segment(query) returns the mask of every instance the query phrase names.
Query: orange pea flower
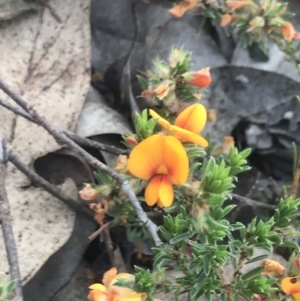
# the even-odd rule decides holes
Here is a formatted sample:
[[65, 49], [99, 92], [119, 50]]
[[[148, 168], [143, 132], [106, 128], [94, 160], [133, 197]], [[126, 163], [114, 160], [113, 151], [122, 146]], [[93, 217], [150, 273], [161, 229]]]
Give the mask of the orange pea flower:
[[206, 139], [199, 135], [206, 123], [207, 118], [207, 114], [206, 110], [204, 106], [198, 103], [197, 103], [188, 107], [179, 114], [176, 119], [174, 125], [172, 125], [166, 120], [159, 115], [154, 111], [150, 109], [149, 111], [151, 116], [166, 130], [177, 138], [181, 141], [185, 141], [194, 143], [199, 145], [203, 147], [207, 147], [208, 143]]
[[189, 164], [186, 152], [181, 143], [175, 137], [156, 134], [147, 138], [140, 143], [132, 150], [127, 163], [128, 170], [135, 176], [141, 179], [150, 181], [145, 190], [145, 198], [146, 202], [150, 207], [157, 203], [161, 207], [169, 207], [173, 203], [174, 195], [172, 183], [179, 185], [184, 184], [188, 178], [189, 170]]
[[300, 37], [300, 33], [296, 32], [296, 31], [293, 26], [290, 22], [286, 22], [280, 27], [281, 31], [282, 34], [284, 39], [288, 42], [290, 42], [295, 39], [299, 39]]
[[279, 277], [283, 276], [285, 272], [285, 268], [278, 262], [273, 260], [267, 259], [266, 259], [261, 262], [262, 267], [263, 266], [265, 266], [265, 267], [262, 273], [264, 275], [266, 275], [274, 277]]
[[295, 277], [285, 277], [281, 282], [281, 287], [284, 293], [285, 293], [292, 296], [295, 301], [300, 301], [300, 282], [297, 282], [297, 278]]
[[102, 280], [103, 284], [98, 283], [94, 284], [89, 287], [91, 290], [87, 297], [91, 301], [129, 301], [127, 300], [134, 301], [143, 301], [147, 295], [143, 293], [137, 293], [131, 289], [117, 286], [113, 285], [120, 279], [128, 279], [126, 280], [134, 279], [134, 275], [126, 273], [122, 273], [118, 274], [116, 268], [112, 268], [105, 273]]
[[200, 88], [204, 88], [208, 87], [211, 83], [212, 80], [210, 74], [210, 68], [208, 67], [206, 68], [204, 68], [197, 72], [191, 74], [192, 76], [192, 78], [189, 82], [188, 80], [188, 84], [199, 87]]

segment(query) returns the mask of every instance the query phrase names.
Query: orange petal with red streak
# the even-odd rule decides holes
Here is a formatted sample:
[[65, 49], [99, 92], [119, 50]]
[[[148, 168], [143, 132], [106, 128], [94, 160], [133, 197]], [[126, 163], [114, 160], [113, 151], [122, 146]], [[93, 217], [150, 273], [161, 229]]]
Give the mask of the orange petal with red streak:
[[204, 106], [201, 104], [196, 103], [188, 107], [183, 111], [179, 114], [175, 121], [175, 125], [184, 129], [192, 132], [198, 134], [202, 131], [205, 126], [207, 119], [207, 112]]
[[186, 152], [181, 143], [174, 136], [166, 136], [155, 134], [145, 139], [134, 148], [131, 153], [127, 163], [128, 170], [136, 177], [146, 180], [157, 174], [168, 174], [176, 184], [183, 184], [187, 179], [189, 171], [189, 164]]

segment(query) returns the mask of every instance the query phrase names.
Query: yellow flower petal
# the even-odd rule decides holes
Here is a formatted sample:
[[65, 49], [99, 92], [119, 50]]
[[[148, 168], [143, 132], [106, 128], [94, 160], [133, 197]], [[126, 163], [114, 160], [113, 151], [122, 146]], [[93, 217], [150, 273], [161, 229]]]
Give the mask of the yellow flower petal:
[[89, 286], [89, 289], [94, 290], [106, 291], [106, 287], [104, 285], [97, 283], [95, 284], [91, 284], [93, 285]]
[[162, 175], [155, 175], [148, 184], [145, 190], [145, 199], [148, 206], [153, 206], [158, 202], [159, 198], [159, 189]]
[[163, 161], [168, 171], [168, 174], [173, 182], [178, 185], [184, 184], [187, 180], [189, 172], [189, 163], [186, 151], [178, 139], [173, 136], [163, 136], [164, 138], [163, 157]]
[[100, 290], [94, 290], [90, 292], [87, 297], [89, 301], [110, 301], [112, 296], [107, 292], [104, 292]]
[[174, 134], [175, 137], [182, 141], [189, 142], [190, 142], [200, 145], [198, 146], [207, 147], [208, 145], [208, 141], [201, 136], [194, 133], [181, 128], [176, 126], [171, 126], [171, 129], [170, 129]]
[[166, 175], [155, 175], [151, 180], [147, 186], [145, 192], [145, 197], [146, 203], [150, 206], [154, 206], [157, 202], [160, 207], [169, 207], [173, 203], [174, 195], [172, 184], [168, 176]]
[[300, 301], [300, 293], [294, 293], [296, 294], [292, 294], [292, 296], [294, 300], [295, 301]]
[[149, 112], [153, 119], [156, 119], [159, 124], [164, 128], [167, 130], [170, 128], [171, 124], [165, 119], [161, 117], [161, 116], [151, 109], [150, 108]]
[[159, 191], [159, 206], [162, 207], [169, 207], [172, 205], [174, 198], [174, 193], [173, 189], [172, 184], [167, 176], [163, 176], [160, 184]]
[[110, 290], [113, 296], [117, 295], [119, 301], [131, 300], [134, 301], [142, 301], [144, 298], [144, 294], [142, 293], [138, 293], [128, 288], [117, 286], [115, 284], [118, 280], [123, 279], [130, 280], [134, 281], [134, 275], [127, 273], [121, 273], [117, 275], [114, 280], [111, 284], [111, 290]]
[[135, 147], [133, 149], [130, 154], [129, 158], [127, 162], [127, 167], [130, 172], [135, 176], [141, 179], [146, 180], [150, 179], [156, 172], [161, 165], [164, 164], [163, 159], [163, 149], [164, 145], [163, 140], [164, 140], [164, 136], [156, 134], [147, 138], [141, 142]]
[[175, 184], [183, 184], [187, 179], [189, 171], [189, 164], [187, 155], [181, 143], [174, 136], [165, 136], [156, 134], [147, 138], [140, 143], [132, 150], [127, 163], [128, 170], [136, 177], [146, 180], [157, 174], [168, 174]]
[[207, 119], [207, 112], [205, 108], [202, 104], [197, 103], [188, 107], [183, 111], [179, 114], [175, 121], [174, 125], [184, 129], [192, 132], [198, 134], [202, 131], [206, 123]]
[[111, 268], [111, 269], [104, 273], [102, 280], [103, 283], [106, 288], [108, 289], [113, 281], [114, 281], [117, 274], [117, 269], [114, 267]]
[[[285, 277], [281, 282], [281, 287], [283, 291], [287, 294], [292, 294], [294, 296], [296, 294], [300, 294], [300, 282], [294, 282], [297, 280], [296, 277]], [[291, 282], [293, 281], [294, 283]]]

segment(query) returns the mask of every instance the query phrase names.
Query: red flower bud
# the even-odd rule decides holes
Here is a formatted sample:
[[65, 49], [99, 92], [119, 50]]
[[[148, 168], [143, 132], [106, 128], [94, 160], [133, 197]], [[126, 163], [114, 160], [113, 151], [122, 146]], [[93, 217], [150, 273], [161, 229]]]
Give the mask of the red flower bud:
[[130, 136], [128, 137], [126, 137], [126, 141], [131, 144], [133, 145], [137, 145], [138, 143], [136, 139], [134, 137]]
[[188, 82], [188, 84], [199, 87], [200, 88], [204, 88], [208, 87], [211, 83], [212, 80], [210, 74], [210, 68], [204, 68], [197, 72], [192, 74], [193, 79]]

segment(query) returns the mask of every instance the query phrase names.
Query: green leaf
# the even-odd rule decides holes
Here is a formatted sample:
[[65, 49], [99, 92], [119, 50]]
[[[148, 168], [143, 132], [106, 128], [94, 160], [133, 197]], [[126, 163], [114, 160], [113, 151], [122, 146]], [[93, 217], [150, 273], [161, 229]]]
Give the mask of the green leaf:
[[16, 281], [11, 281], [6, 287], [6, 295], [9, 296], [13, 291], [15, 287], [16, 283]]
[[184, 240], [190, 238], [191, 235], [190, 232], [187, 232], [180, 234], [176, 236], [170, 240], [170, 244], [174, 244]]
[[236, 206], [237, 205], [232, 205], [234, 204], [230, 205], [229, 205], [224, 208], [221, 216], [219, 217], [222, 218], [224, 217], [231, 212]]
[[198, 287], [202, 288], [204, 284], [206, 279], [207, 279], [207, 277], [204, 272], [205, 271], [201, 271], [196, 277], [197, 282], [196, 282]]
[[144, 89], [144, 90], [148, 88], [148, 81], [143, 77], [139, 75], [136, 75], [138, 80], [141, 85], [142, 89]]
[[245, 225], [239, 222], [237, 222], [234, 224], [229, 225], [234, 229], [232, 230], [238, 230], [246, 228], [245, 227]]
[[220, 301], [226, 301], [226, 296], [225, 292], [222, 292], [220, 296]]
[[294, 249], [296, 250], [294, 251], [300, 252], [300, 248], [298, 244], [294, 242], [290, 241], [285, 241], [282, 246], [288, 247]]
[[266, 254], [264, 255], [257, 256], [248, 260], [245, 264], [247, 264], [261, 260], [262, 260], [268, 257], [268, 255]]
[[258, 275], [263, 271], [265, 267], [264, 266], [261, 266], [257, 267], [252, 270], [251, 270], [245, 274], [241, 277], [243, 281], [253, 278]]
[[203, 259], [203, 270], [205, 275], [207, 276], [209, 274], [211, 265], [210, 262], [210, 256], [209, 252], [206, 252]]

